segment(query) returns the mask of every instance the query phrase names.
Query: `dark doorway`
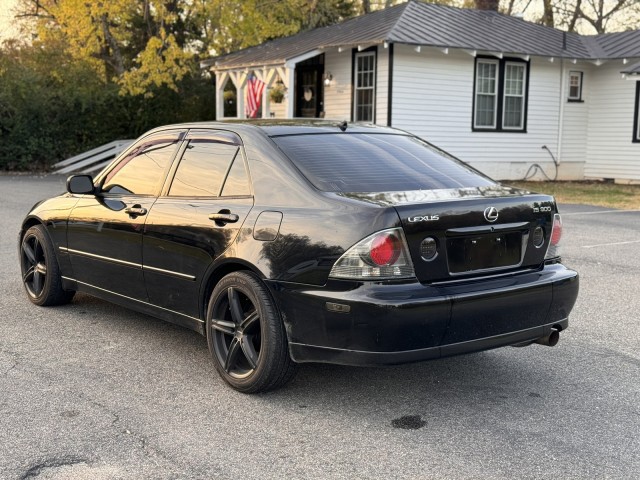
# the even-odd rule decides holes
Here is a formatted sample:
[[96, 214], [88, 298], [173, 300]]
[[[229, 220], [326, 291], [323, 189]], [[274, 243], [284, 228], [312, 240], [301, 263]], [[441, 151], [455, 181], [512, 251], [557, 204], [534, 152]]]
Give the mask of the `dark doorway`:
[[294, 107], [295, 117], [319, 118], [324, 116], [323, 82], [324, 66], [324, 53], [305, 61], [296, 64], [295, 83], [295, 103]]

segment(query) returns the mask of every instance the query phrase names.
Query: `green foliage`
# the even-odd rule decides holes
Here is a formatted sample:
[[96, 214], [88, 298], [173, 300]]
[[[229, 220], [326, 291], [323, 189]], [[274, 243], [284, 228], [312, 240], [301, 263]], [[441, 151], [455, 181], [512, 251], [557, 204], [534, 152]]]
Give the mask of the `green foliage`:
[[269, 40], [294, 34], [301, 31], [332, 24], [357, 14], [356, 2], [352, 0], [210, 0], [203, 3], [202, 15], [204, 20], [203, 30], [208, 47], [220, 55], [259, 44]]
[[41, 170], [63, 159], [117, 139], [134, 138], [149, 129], [162, 124], [211, 119], [215, 118], [214, 105], [214, 91], [211, 81], [192, 74], [186, 75], [177, 83], [175, 90], [165, 85], [151, 87], [152, 97], [119, 95], [119, 85], [100, 80], [91, 65], [77, 60], [70, 61], [61, 50], [37, 45], [32, 46], [5, 44], [0, 53], [0, 170]]
[[[199, 70], [199, 58], [227, 53], [304, 30], [334, 23], [359, 13], [359, 0], [36, 0], [18, 0], [26, 37], [33, 38], [33, 43], [6, 43], [0, 47], [0, 170], [44, 170], [53, 163], [117, 139], [133, 138], [158, 125], [187, 121], [202, 121], [215, 118], [215, 91], [210, 79], [204, 78]], [[232, 113], [237, 107], [235, 99], [226, 99], [224, 108]]]

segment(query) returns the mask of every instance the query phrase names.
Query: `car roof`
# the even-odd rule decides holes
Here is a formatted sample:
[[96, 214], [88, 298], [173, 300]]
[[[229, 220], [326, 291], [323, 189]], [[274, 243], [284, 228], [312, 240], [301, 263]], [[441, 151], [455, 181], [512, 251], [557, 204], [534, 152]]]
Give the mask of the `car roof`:
[[247, 133], [260, 131], [271, 137], [276, 136], [310, 134], [342, 133], [345, 127], [344, 133], [377, 133], [406, 135], [407, 133], [396, 129], [369, 124], [351, 123], [335, 120], [314, 119], [310, 120], [298, 119], [286, 120], [264, 119], [255, 119], [253, 120], [237, 120], [221, 122], [200, 122], [166, 125], [153, 130], [158, 131], [171, 128], [214, 129], [226, 128], [239, 133]]

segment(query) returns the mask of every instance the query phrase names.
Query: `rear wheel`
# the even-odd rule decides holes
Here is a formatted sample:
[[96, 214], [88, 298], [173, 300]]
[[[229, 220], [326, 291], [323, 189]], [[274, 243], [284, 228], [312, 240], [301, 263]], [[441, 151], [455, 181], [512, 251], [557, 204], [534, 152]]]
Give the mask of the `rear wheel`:
[[209, 304], [206, 323], [208, 344], [216, 368], [221, 376], [230, 386], [244, 393], [255, 393], [279, 388], [289, 381], [295, 373], [295, 365], [289, 355], [287, 342], [281, 318], [266, 287], [254, 274], [247, 272], [234, 272], [224, 277], [214, 288]]
[[34, 225], [26, 231], [21, 243], [20, 253], [22, 280], [29, 299], [34, 304], [44, 306], [61, 305], [69, 302], [73, 297], [75, 292], [63, 290], [60, 272], [57, 260], [51, 240], [42, 225]]

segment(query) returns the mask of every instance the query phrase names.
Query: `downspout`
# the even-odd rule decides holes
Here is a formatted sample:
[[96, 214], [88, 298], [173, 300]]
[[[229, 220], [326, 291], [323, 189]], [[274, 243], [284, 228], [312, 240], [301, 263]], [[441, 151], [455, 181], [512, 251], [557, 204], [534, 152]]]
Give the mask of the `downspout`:
[[564, 132], [564, 112], [565, 108], [564, 93], [564, 89], [566, 76], [565, 71], [564, 58], [562, 58], [560, 63], [561, 67], [560, 85], [559, 92], [559, 123], [558, 127], [557, 148], [557, 164], [559, 165], [562, 160], [563, 132]]
[[391, 127], [393, 118], [392, 114], [393, 110], [393, 77], [394, 55], [394, 43], [388, 43], [388, 81], [387, 104], [387, 126]]

